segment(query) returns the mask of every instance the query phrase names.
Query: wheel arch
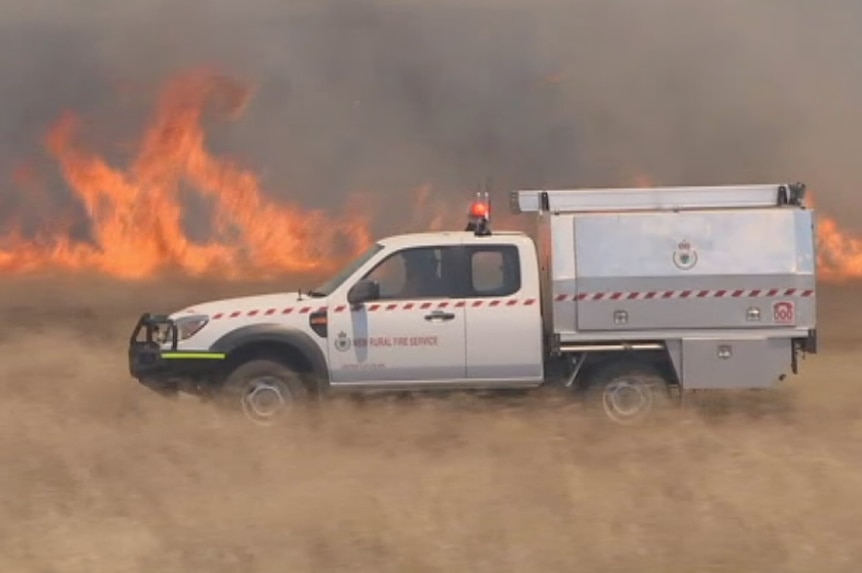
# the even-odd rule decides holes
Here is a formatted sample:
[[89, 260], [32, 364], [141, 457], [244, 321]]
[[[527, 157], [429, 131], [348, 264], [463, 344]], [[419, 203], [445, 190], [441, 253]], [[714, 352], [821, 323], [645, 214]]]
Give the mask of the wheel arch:
[[668, 349], [662, 350], [603, 351], [591, 352], [587, 356], [581, 372], [578, 377], [579, 385], [583, 388], [587, 388], [597, 374], [613, 370], [640, 366], [656, 370], [669, 385], [679, 385], [679, 378], [675, 366], [672, 353]]
[[308, 334], [297, 329], [277, 324], [256, 324], [242, 327], [227, 333], [212, 344], [210, 350], [226, 354], [222, 373], [224, 378], [239, 365], [254, 359], [267, 358], [280, 361], [295, 369], [306, 378], [311, 390], [318, 392], [326, 390], [329, 385], [329, 370], [325, 355], [318, 345]]

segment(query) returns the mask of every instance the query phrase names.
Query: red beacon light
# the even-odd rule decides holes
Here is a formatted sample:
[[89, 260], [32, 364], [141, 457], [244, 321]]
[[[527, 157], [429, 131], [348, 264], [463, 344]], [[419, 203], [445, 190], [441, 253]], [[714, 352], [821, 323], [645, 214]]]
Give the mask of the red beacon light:
[[470, 211], [470, 218], [476, 218], [474, 219], [485, 218], [488, 216], [488, 205], [481, 201], [475, 201], [471, 204]]
[[490, 200], [486, 192], [483, 199], [479, 193], [476, 200], [471, 203], [468, 213], [468, 224], [466, 230], [473, 232], [477, 235], [491, 235], [489, 223], [490, 219]]

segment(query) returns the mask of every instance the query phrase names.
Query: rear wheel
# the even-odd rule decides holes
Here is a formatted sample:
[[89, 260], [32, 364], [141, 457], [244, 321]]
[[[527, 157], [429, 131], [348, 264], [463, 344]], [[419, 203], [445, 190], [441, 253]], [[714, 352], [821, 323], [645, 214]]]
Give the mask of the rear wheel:
[[659, 370], [648, 363], [636, 361], [613, 362], [598, 368], [588, 381], [587, 392], [591, 402], [596, 405], [600, 403], [604, 414], [610, 421], [623, 425], [632, 425], [640, 423], [651, 417], [654, 413], [667, 407], [670, 403], [670, 390], [669, 383]]
[[259, 359], [243, 363], [230, 373], [223, 385], [223, 397], [230, 407], [239, 409], [249, 420], [258, 425], [269, 426], [284, 418], [296, 404], [305, 400], [308, 394], [307, 390], [299, 374], [284, 364], [271, 360]]

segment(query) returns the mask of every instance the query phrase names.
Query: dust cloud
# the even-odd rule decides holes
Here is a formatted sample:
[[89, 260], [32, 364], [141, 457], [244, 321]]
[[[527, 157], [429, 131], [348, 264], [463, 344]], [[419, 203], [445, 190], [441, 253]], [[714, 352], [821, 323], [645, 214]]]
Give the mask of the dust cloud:
[[[856, 137], [862, 126], [862, 71], [854, 55], [862, 51], [862, 4], [849, 0], [763, 2], [660, 0], [609, 2], [601, 0], [515, 2], [508, 0], [419, 3], [414, 1], [356, 0], [293, 1], [259, 0], [255, 2], [156, 0], [128, 4], [95, 0], [15, 2], [0, 2], [0, 74], [5, 110], [0, 125], [0, 172], [10, 172], [26, 161], [47, 180], [56, 203], [68, 198], [68, 190], [40, 149], [42, 135], [63, 110], [74, 109], [89, 119], [87, 132], [93, 143], [122, 162], [164, 79], [174, 73], [207, 64], [256, 85], [255, 99], [239, 123], [212, 127], [212, 144], [218, 152], [234, 155], [259, 174], [267, 191], [313, 207], [335, 207], [352, 191], [372, 192], [396, 205], [420, 185], [430, 184], [437, 196], [455, 201], [491, 175], [497, 194], [518, 187], [627, 184], [641, 174], [668, 185], [803, 180], [818, 193], [818, 205], [850, 227], [858, 169]], [[391, 232], [400, 217], [397, 206], [377, 217], [377, 232]], [[18, 198], [3, 213], [31, 204]]]
[[319, 571], [584, 571], [848, 572], [857, 570], [862, 553], [857, 537], [862, 522], [857, 503], [862, 485], [862, 397], [857, 386], [862, 314], [845, 311], [860, 296], [857, 289], [822, 287], [822, 353], [802, 362], [803, 375], [786, 381], [772, 392], [694, 398], [683, 408], [639, 429], [610, 428], [576, 402], [550, 392], [525, 397], [331, 401], [276, 428], [260, 430], [227, 413], [193, 400], [166, 401], [129, 379], [124, 358], [126, 337], [141, 307], [170, 310], [203, 298], [270, 291], [284, 285], [121, 284], [101, 280], [6, 281], [2, 294], [0, 447], [0, 570], [69, 573], [180, 571], [244, 572]]

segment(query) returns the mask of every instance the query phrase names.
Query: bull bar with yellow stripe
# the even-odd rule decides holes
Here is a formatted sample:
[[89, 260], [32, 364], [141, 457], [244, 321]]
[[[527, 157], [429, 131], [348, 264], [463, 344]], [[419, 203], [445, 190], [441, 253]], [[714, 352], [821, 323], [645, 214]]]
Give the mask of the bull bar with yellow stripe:
[[[202, 351], [178, 351], [178, 329], [176, 324], [169, 316], [149, 313], [145, 313], [140, 316], [130, 337], [128, 356], [130, 374], [144, 386], [161, 394], [174, 394], [183, 386], [190, 384], [198, 387], [198, 381], [213, 375], [226, 357], [225, 353]], [[163, 347], [168, 341], [169, 349]]]

